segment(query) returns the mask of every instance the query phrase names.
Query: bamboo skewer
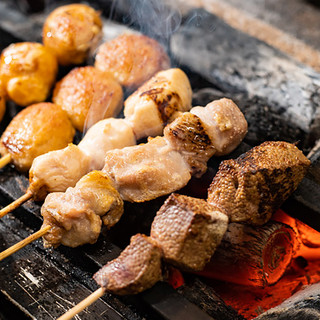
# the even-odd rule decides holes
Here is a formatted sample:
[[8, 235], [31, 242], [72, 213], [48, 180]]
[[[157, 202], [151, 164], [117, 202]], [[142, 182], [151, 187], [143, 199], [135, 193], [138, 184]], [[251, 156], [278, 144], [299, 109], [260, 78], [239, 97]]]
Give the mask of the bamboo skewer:
[[1, 261], [7, 257], [21, 249], [30, 243], [36, 240], [41, 237], [48, 232], [51, 228], [51, 226], [47, 226], [32, 234], [26, 238], [12, 246], [0, 253], [0, 261]]
[[0, 169], [2, 168], [11, 162], [11, 154], [9, 153], [4, 156], [0, 158]]
[[31, 191], [27, 191], [24, 195], [14, 201], [5, 207], [0, 210], [0, 218], [4, 217], [4, 216], [17, 208], [25, 202], [31, 198], [32, 198], [32, 193]]
[[76, 315], [82, 311], [87, 307], [89, 306], [97, 300], [102, 296], [103, 296], [106, 290], [104, 290], [106, 289], [101, 287], [95, 291], [86, 298], [79, 303], [56, 320], [67, 320], [71, 319]]

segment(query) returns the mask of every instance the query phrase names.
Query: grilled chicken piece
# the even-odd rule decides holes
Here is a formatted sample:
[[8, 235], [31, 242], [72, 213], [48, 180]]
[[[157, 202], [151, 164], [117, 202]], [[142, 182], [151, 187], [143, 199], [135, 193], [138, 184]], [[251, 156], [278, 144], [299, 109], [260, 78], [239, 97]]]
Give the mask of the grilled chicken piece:
[[245, 222], [257, 225], [261, 225], [267, 222], [273, 214], [296, 188], [305, 175], [310, 162], [296, 146], [285, 142], [266, 142], [254, 148], [235, 160], [231, 160], [223, 161], [208, 191], [208, 202], [225, 210], [231, 222]]
[[1, 155], [10, 153], [14, 165], [21, 171], [28, 171], [32, 164], [34, 158], [49, 151], [63, 148], [72, 142], [75, 131], [65, 112], [57, 105], [50, 103], [37, 103], [26, 108], [16, 115], [5, 130], [1, 137], [0, 150]]
[[168, 69], [170, 66], [170, 60], [161, 45], [156, 41], [144, 35], [130, 34], [124, 34], [116, 38], [101, 45], [98, 49], [95, 61], [95, 67], [96, 67], [104, 72], [111, 73], [118, 82], [125, 87], [136, 88], [152, 77], [157, 72], [161, 70]]
[[0, 65], [0, 75], [5, 89], [10, 99], [20, 106], [26, 106], [35, 103], [45, 101], [56, 77], [58, 65], [56, 57], [45, 47], [41, 43], [22, 42], [20, 43], [12, 44], [2, 51]]
[[[215, 148], [215, 156], [220, 156], [228, 154], [238, 146], [247, 132], [247, 123], [242, 113], [234, 102], [230, 99], [222, 98], [222, 99], [213, 101], [206, 106], [206, 108], [198, 107], [193, 108], [191, 112], [199, 117], [202, 121], [212, 141]], [[210, 117], [207, 115], [210, 114]]]
[[124, 200], [135, 202], [149, 201], [158, 197], [172, 192], [185, 186], [191, 177], [189, 167], [178, 151], [173, 150], [163, 137], [158, 137], [153, 139], [149, 139], [148, 143], [126, 148], [108, 151], [105, 160], [105, 165], [102, 171], [104, 172], [113, 180], [116, 187]]
[[178, 111], [184, 112], [189, 111], [191, 107], [192, 93], [191, 87], [188, 79], [186, 75], [181, 69], [173, 68], [158, 73], [133, 93], [125, 102], [124, 114], [127, 120], [131, 122], [137, 139], [147, 136], [156, 136], [162, 134], [163, 128], [166, 124], [172, 121], [178, 115]]
[[[168, 126], [171, 128], [186, 128], [186, 140], [181, 143], [177, 143], [172, 146], [169, 140], [173, 141], [173, 137], [168, 138], [164, 137], [150, 138], [148, 143], [107, 152], [105, 160], [105, 165], [102, 172], [112, 180], [114, 186], [118, 191], [123, 199], [136, 202], [146, 201], [172, 192], [181, 188], [186, 185], [190, 178], [192, 172], [198, 172], [197, 168], [191, 168], [185, 159], [185, 155], [191, 153], [194, 158], [200, 158], [201, 168], [206, 156], [208, 160], [212, 152], [201, 152], [210, 148], [211, 143], [211, 137], [197, 140], [202, 141], [202, 148], [190, 147], [188, 146], [194, 144], [194, 136], [208, 133], [204, 131], [200, 118], [194, 115], [187, 117], [183, 114]], [[73, 200], [58, 193], [52, 193], [49, 197], [50, 200], [46, 200], [42, 209], [45, 221], [50, 221], [58, 218], [56, 225], [58, 229], [60, 217], [56, 213], [57, 211], [64, 215], [69, 216], [75, 210], [73, 206], [79, 206]], [[247, 128], [245, 119], [242, 118], [243, 123], [232, 124], [229, 130], [236, 126], [244, 129], [239, 134], [244, 136]], [[64, 203], [61, 208], [61, 197], [71, 203]], [[203, 113], [202, 117], [206, 116], [210, 117], [210, 108], [207, 113]], [[230, 143], [234, 144], [235, 138], [231, 135]], [[46, 239], [48, 243], [52, 240], [47, 234]], [[235, 114], [240, 112], [239, 108], [234, 108]], [[187, 121], [188, 125], [180, 126]], [[240, 117], [232, 117], [232, 121]], [[103, 203], [98, 202], [97, 205], [103, 205]], [[79, 189], [77, 192], [86, 192]], [[54, 241], [53, 246], [59, 243]], [[103, 211], [97, 207], [98, 212]], [[190, 134], [194, 130], [196, 134]], [[167, 132], [174, 132], [174, 130], [170, 130]], [[66, 193], [70, 193], [69, 188]], [[59, 232], [54, 230], [55, 234]]]
[[95, 243], [101, 231], [102, 222], [109, 228], [118, 222], [123, 212], [123, 202], [119, 194], [108, 177], [101, 172], [97, 171], [93, 171], [81, 178], [74, 188], [68, 188], [65, 193], [53, 193], [48, 195], [42, 208], [41, 213], [44, 219], [43, 227], [49, 225], [53, 228], [44, 237], [44, 243], [46, 247], [55, 247], [61, 244], [72, 247], [74, 247], [88, 243]]
[[227, 229], [228, 221], [228, 216], [215, 207], [210, 205], [204, 200], [176, 194], [172, 194], [165, 202], [158, 212], [152, 224], [150, 236], [162, 250], [164, 258], [167, 262], [184, 270], [195, 271], [203, 269], [205, 265], [210, 259], [213, 253], [221, 241]]
[[99, 70], [91, 66], [85, 66], [87, 67], [75, 68], [56, 84], [53, 94], [53, 102], [61, 106], [68, 114], [74, 127], [81, 132], [86, 130], [99, 120], [117, 115], [122, 107], [123, 97], [122, 87], [110, 76], [103, 73]]
[[[208, 125], [204, 126], [204, 121], [197, 116], [190, 113], [183, 114], [166, 127], [164, 131], [164, 136], [151, 140], [146, 144], [122, 149], [109, 151], [106, 155], [103, 171], [108, 174], [114, 182], [117, 189], [125, 201], [139, 202], [148, 201], [160, 196], [173, 192], [185, 186], [193, 174], [199, 176], [205, 171], [207, 167], [206, 163], [215, 152], [215, 143], [219, 143], [219, 135], [215, 134], [220, 127], [220, 123], [209, 119], [213, 116], [216, 117], [218, 112], [224, 112], [219, 103], [204, 108], [200, 115], [206, 122], [211, 124], [215, 129], [207, 130]], [[227, 114], [230, 117], [224, 117], [224, 121], [228, 121], [228, 128], [222, 127], [222, 131], [227, 131], [229, 134], [229, 140], [225, 140], [225, 143], [230, 143], [233, 148], [241, 141], [247, 131], [247, 123], [240, 110], [233, 104], [228, 103]], [[215, 106], [218, 106], [218, 111], [213, 110]], [[236, 131], [240, 137], [233, 135]], [[214, 135], [210, 136], [212, 130]], [[233, 112], [230, 112], [230, 105]]]
[[131, 238], [129, 246], [121, 253], [119, 257], [107, 264], [97, 272], [94, 276], [95, 281], [102, 287], [113, 293], [120, 295], [135, 294], [143, 291], [151, 287], [162, 278], [161, 267], [161, 249], [159, 249], [153, 239], [144, 235], [138, 234]]
[[6, 110], [6, 93], [2, 82], [0, 78], [0, 121], [2, 120]]
[[52, 12], [47, 18], [43, 27], [43, 44], [55, 54], [58, 60], [59, 64], [63, 65], [78, 64], [85, 62], [89, 54], [94, 52], [102, 36], [102, 22], [100, 18], [99, 13], [87, 5], [83, 4], [72, 4], [59, 7]]
[[[165, 121], [171, 122], [180, 111], [190, 110], [191, 104], [191, 93], [190, 84], [185, 74], [180, 69], [170, 69], [156, 75], [148, 86], [152, 90], [151, 82], [159, 88], [158, 76], [161, 77], [161, 84], [168, 92], [172, 92], [176, 90], [181, 98], [178, 103], [173, 106], [169, 105], [160, 108], [161, 104], [152, 108], [146, 107], [145, 97], [128, 98], [126, 102], [125, 110], [129, 109], [127, 119], [106, 119], [99, 122], [89, 129], [84, 138], [78, 146], [71, 145], [62, 150], [52, 152], [41, 156], [35, 159], [30, 171], [29, 179], [30, 181], [30, 190], [35, 200], [43, 200], [48, 192], [63, 192], [69, 187], [73, 187], [81, 177], [92, 170], [99, 170], [103, 168], [105, 160], [105, 155], [108, 150], [134, 145], [136, 143], [135, 134], [140, 138], [145, 137], [151, 133], [158, 134], [162, 134], [162, 129], [164, 125], [163, 120], [159, 116], [161, 109], [167, 114]], [[146, 119], [157, 119], [158, 127], [156, 131], [148, 129], [155, 124]], [[135, 114], [134, 109], [141, 110]], [[156, 96], [159, 96], [160, 102], [161, 92]], [[179, 87], [179, 90], [173, 89]], [[170, 90], [167, 88], [174, 88]]]

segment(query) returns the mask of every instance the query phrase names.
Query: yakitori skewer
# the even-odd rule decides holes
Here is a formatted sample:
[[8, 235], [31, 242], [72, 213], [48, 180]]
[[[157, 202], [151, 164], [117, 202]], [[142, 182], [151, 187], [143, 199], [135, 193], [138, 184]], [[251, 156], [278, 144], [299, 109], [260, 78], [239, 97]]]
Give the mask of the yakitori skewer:
[[56, 84], [53, 92], [52, 101], [66, 111], [74, 127], [81, 132], [85, 131], [98, 121], [107, 118], [117, 116], [122, 108], [123, 102], [123, 93], [121, 85], [110, 75], [102, 72], [96, 68], [91, 66], [75, 68], [68, 73], [65, 77]]
[[20, 112], [14, 117], [2, 135], [0, 141], [0, 152], [4, 159], [2, 160], [3, 164], [10, 162], [14, 164], [18, 170], [25, 172], [29, 170], [35, 157], [52, 150], [60, 149], [68, 145], [73, 139], [75, 131], [65, 111], [62, 110], [61, 107], [52, 103], [45, 103], [40, 103], [31, 105]]
[[128, 88], [133, 89], [138, 87], [160, 70], [167, 69], [170, 67], [170, 60], [162, 46], [156, 41], [144, 35], [138, 34], [130, 34], [128, 33], [106, 42], [99, 46], [95, 61], [95, 67], [104, 72], [111, 73], [120, 84]]
[[[162, 279], [161, 265], [163, 261], [187, 271], [197, 271], [202, 269], [219, 246], [227, 230], [229, 218], [238, 211], [235, 206], [222, 207], [220, 203], [210, 204], [204, 200], [176, 194], [172, 194], [165, 202], [158, 212], [152, 223], [150, 237], [140, 234], [132, 237], [130, 243], [124, 250], [119, 257], [109, 262], [93, 276], [100, 288], [81, 303], [70, 310], [66, 314], [59, 318], [65, 320], [69, 319], [99, 298], [107, 291], [119, 295], [136, 294], [149, 288]], [[241, 173], [253, 183], [239, 186], [243, 193], [242, 199], [245, 205], [252, 204], [255, 209], [250, 210], [253, 217], [259, 213], [259, 207], [254, 203], [264, 203], [269, 199], [271, 204], [267, 208], [271, 213], [268, 218], [290, 194], [285, 186], [289, 186], [292, 193], [305, 173], [310, 163], [295, 146], [282, 142], [271, 142], [257, 147], [235, 160]], [[227, 161], [221, 165], [220, 170], [225, 173], [218, 175], [220, 181], [219, 189], [222, 199], [224, 192], [228, 194], [230, 179], [234, 180], [235, 175], [233, 171], [225, 172]], [[273, 163], [269, 161], [268, 156], [264, 157], [267, 151], [275, 157], [285, 157], [287, 161], [282, 163], [277, 162]], [[256, 188], [263, 185], [265, 191], [271, 191], [266, 194], [255, 192]], [[277, 186], [279, 191], [278, 201], [274, 201], [273, 190]], [[297, 176], [280, 174], [292, 170], [300, 174]], [[214, 181], [209, 191], [215, 193], [218, 185]], [[259, 179], [260, 174], [270, 178], [269, 180]], [[254, 154], [259, 154], [260, 160]], [[246, 232], [242, 227], [241, 232]]]
[[49, 194], [41, 210], [44, 220], [43, 228], [49, 226], [51, 227], [44, 236], [46, 246], [51, 246], [55, 247], [61, 244], [74, 247], [88, 243], [95, 243], [98, 237], [103, 223], [109, 228], [118, 222], [123, 212], [123, 199], [135, 202], [147, 201], [163, 195], [168, 194], [185, 186], [192, 176], [201, 176], [207, 169], [206, 163], [213, 154], [225, 154], [230, 152], [241, 142], [247, 131], [247, 122], [239, 109], [231, 100], [222, 99], [213, 102], [204, 107], [195, 107], [189, 112], [185, 112], [165, 128], [164, 136], [151, 139], [148, 143], [107, 152], [105, 160], [105, 165], [102, 171], [93, 171], [82, 177], [74, 188], [68, 188], [66, 192], [53, 193]]
[[[43, 200], [49, 192], [65, 191], [69, 187], [73, 187], [82, 176], [93, 170], [102, 169], [106, 152], [111, 149], [121, 148], [135, 144], [137, 139], [151, 135], [161, 135], [165, 124], [173, 120], [179, 113], [190, 109], [192, 92], [188, 78], [181, 69], [168, 69], [160, 72], [142, 86], [125, 101], [125, 119], [117, 119], [111, 118], [103, 120], [92, 126], [78, 146], [71, 144], [64, 149], [47, 153], [34, 159], [32, 166], [29, 172], [29, 179], [30, 183], [27, 193], [36, 200]], [[19, 199], [8, 208], [0, 210], [1, 217], [23, 202]]]
[[0, 79], [1, 77], [3, 87], [9, 99], [21, 106], [27, 106], [31, 104], [45, 101], [56, 78], [58, 67], [57, 59], [48, 48], [39, 43], [25, 42], [19, 42], [21, 43], [12, 44], [2, 51], [0, 63]]
[[50, 50], [57, 57], [59, 64], [63, 65], [78, 64], [84, 63], [87, 59], [93, 53], [102, 37], [102, 23], [99, 12], [87, 5], [83, 4], [73, 4], [69, 5], [61, 6], [51, 12], [47, 18], [44, 24], [42, 33], [44, 46]]

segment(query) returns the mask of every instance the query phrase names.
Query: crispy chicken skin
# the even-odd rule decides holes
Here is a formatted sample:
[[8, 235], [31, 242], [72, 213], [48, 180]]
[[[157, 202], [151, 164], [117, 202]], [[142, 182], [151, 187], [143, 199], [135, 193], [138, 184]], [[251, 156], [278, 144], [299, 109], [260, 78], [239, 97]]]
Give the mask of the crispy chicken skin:
[[161, 249], [159, 249], [153, 239], [141, 234], [137, 234], [131, 238], [130, 244], [126, 248], [120, 255], [120, 256], [107, 264], [97, 272], [94, 276], [95, 281], [102, 287], [107, 289], [108, 291], [119, 295], [136, 294], [145, 290], [151, 287], [162, 278], [161, 263]]
[[118, 222], [123, 212], [123, 202], [119, 194], [108, 177], [101, 172], [97, 171], [92, 171], [79, 180], [74, 188], [68, 188], [65, 193], [50, 193], [47, 197], [41, 211], [44, 220], [43, 227], [50, 225], [51, 229], [44, 237], [44, 243], [46, 247], [55, 247], [61, 244], [72, 247], [74, 247], [88, 243], [95, 243], [100, 233], [102, 222], [109, 228]]
[[229, 217], [231, 222], [244, 222], [257, 225], [261, 225], [267, 222], [272, 215], [296, 188], [305, 175], [310, 162], [297, 147], [290, 143], [279, 141], [273, 142], [266, 142], [252, 149], [235, 160], [228, 160], [222, 162], [216, 175], [208, 191], [208, 202], [225, 210]]
[[95, 61], [95, 67], [105, 72], [111, 73], [120, 84], [126, 87], [137, 88], [150, 78], [157, 72], [161, 70], [168, 69], [170, 66], [170, 62], [169, 58], [160, 44], [156, 41], [144, 35], [130, 34], [124, 34], [116, 38], [101, 45], [98, 49]]
[[2, 135], [0, 140], [0, 152], [2, 155], [10, 153], [14, 165], [21, 171], [28, 171], [30, 168], [34, 159], [40, 155], [50, 151], [63, 148], [72, 142], [75, 131], [65, 112], [57, 105], [50, 103], [39, 103], [30, 106], [24, 109], [14, 117]]
[[55, 80], [58, 66], [56, 58], [46, 47], [39, 43], [22, 42], [13, 44], [2, 51], [0, 65], [0, 76], [1, 78], [8, 97], [20, 106], [26, 106], [35, 103], [45, 101]]
[[43, 27], [43, 42], [46, 47], [51, 50], [53, 54], [57, 57], [59, 64], [63, 65], [80, 64], [86, 61], [88, 55], [96, 49], [102, 36], [102, 22], [99, 13], [87, 5], [83, 4], [71, 4], [69, 5], [61, 6], [54, 10], [47, 18]]
[[204, 200], [176, 194], [172, 194], [165, 202], [158, 212], [152, 224], [150, 236], [162, 250], [164, 258], [167, 262], [184, 270], [195, 271], [203, 269], [205, 265], [210, 259], [215, 250], [220, 243], [228, 225], [228, 217], [220, 210], [209, 204]]
[[6, 110], [6, 93], [2, 82], [0, 78], [0, 121], [2, 120]]
[[131, 122], [137, 139], [147, 136], [154, 136], [162, 134], [163, 128], [165, 125], [172, 121], [178, 116], [179, 112], [189, 111], [191, 107], [192, 91], [189, 80], [185, 73], [180, 68], [174, 68], [159, 72], [153, 77], [136, 90], [133, 94], [128, 97], [125, 102], [124, 114], [127, 120]]
[[100, 120], [106, 118], [116, 116], [120, 111], [122, 107], [123, 95], [122, 89], [118, 82], [110, 76], [103, 73], [99, 70], [91, 66], [87, 66], [85, 67], [75, 68], [60, 81], [55, 86], [52, 101], [61, 106], [68, 114], [74, 127], [81, 132], [87, 129]]

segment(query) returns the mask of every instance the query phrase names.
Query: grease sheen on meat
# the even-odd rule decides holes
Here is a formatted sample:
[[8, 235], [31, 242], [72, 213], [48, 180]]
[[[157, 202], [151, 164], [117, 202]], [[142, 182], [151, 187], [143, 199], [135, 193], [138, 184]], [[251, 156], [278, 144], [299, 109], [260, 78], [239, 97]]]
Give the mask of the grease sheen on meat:
[[26, 106], [33, 103], [45, 101], [56, 77], [58, 65], [56, 58], [46, 47], [39, 43], [25, 42], [12, 44], [2, 51], [0, 65], [0, 75], [5, 89], [10, 99], [21, 106]]
[[144, 35], [130, 34], [124, 34], [116, 38], [101, 45], [98, 49], [95, 61], [95, 67], [104, 72], [111, 73], [118, 82], [125, 87], [136, 88], [152, 77], [157, 72], [161, 70], [168, 69], [170, 66], [170, 62], [169, 58], [160, 44], [156, 41]]
[[1, 137], [0, 151], [2, 155], [10, 153], [14, 165], [21, 171], [29, 171], [33, 161], [36, 157], [49, 151], [63, 148], [72, 142], [75, 131], [65, 112], [57, 105], [50, 103], [39, 103], [30, 106], [18, 113], [12, 120], [4, 132]]
[[122, 107], [123, 97], [122, 88], [114, 78], [103, 73], [99, 70], [91, 66], [87, 66], [74, 69], [70, 72], [60, 81], [55, 86], [52, 101], [61, 106], [68, 114], [74, 127], [81, 132], [89, 128], [95, 123], [102, 119], [115, 116], [119, 113]]
[[59, 7], [50, 13], [44, 24], [42, 33], [44, 45], [57, 57], [59, 64], [63, 65], [78, 64], [85, 62], [89, 54], [95, 50], [102, 36], [102, 22], [100, 18], [99, 13], [87, 5], [83, 4], [72, 4]]

